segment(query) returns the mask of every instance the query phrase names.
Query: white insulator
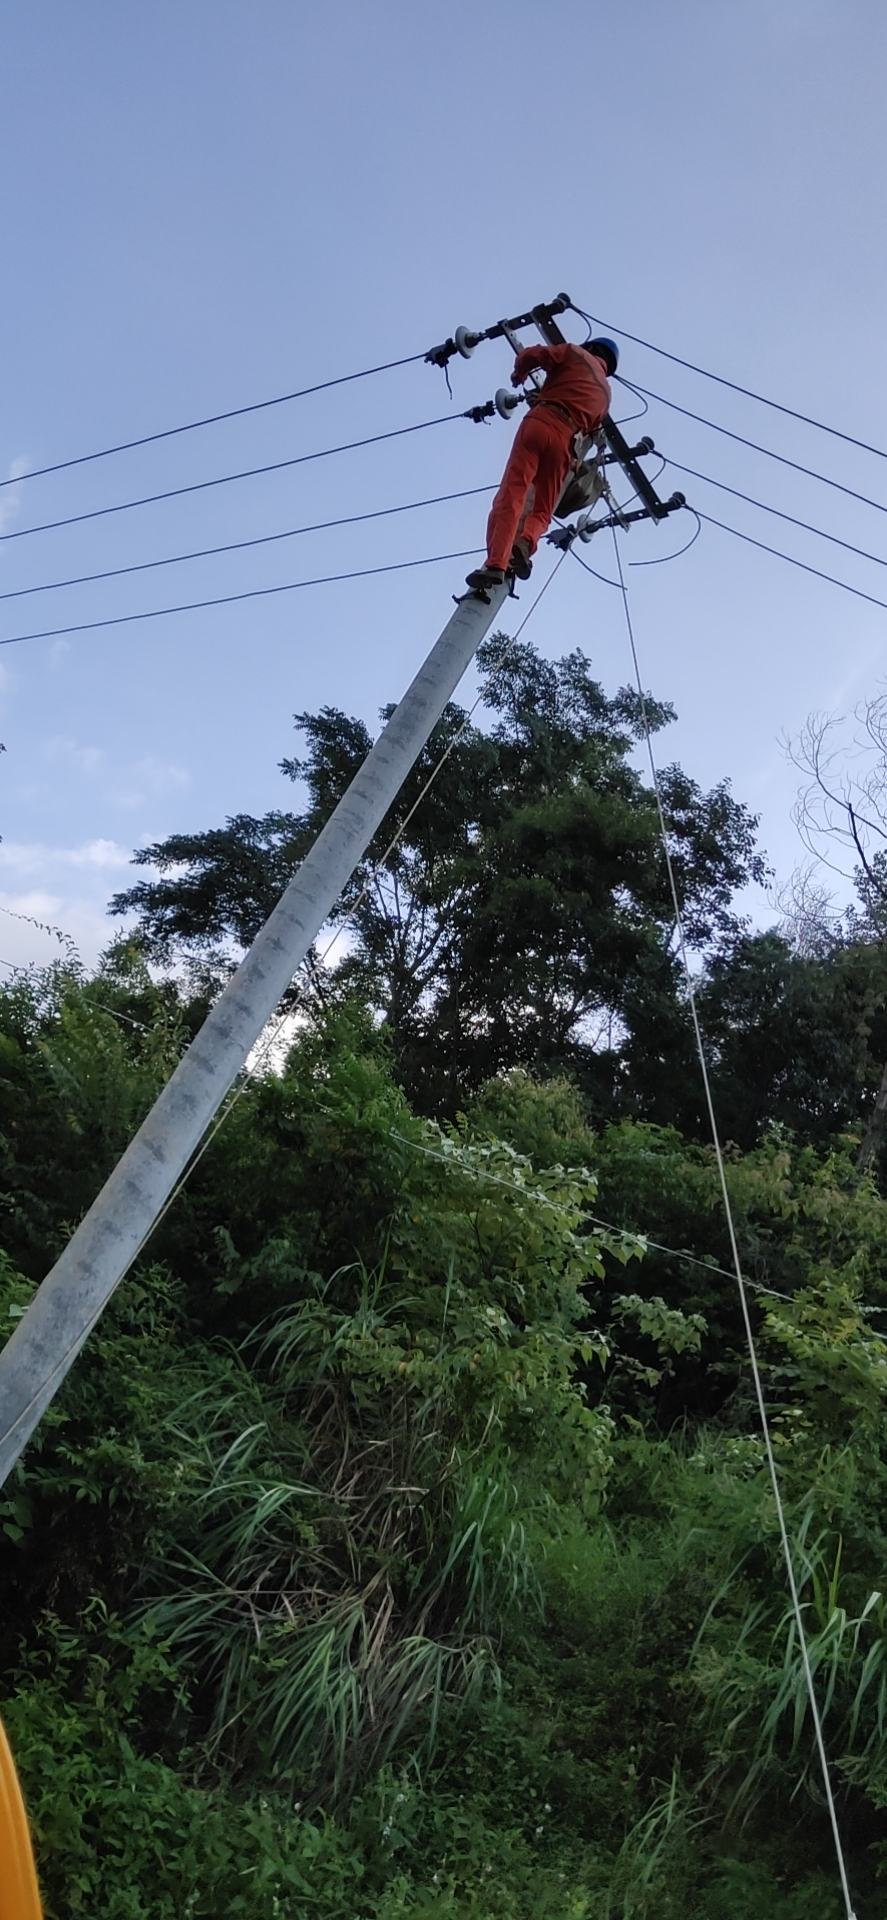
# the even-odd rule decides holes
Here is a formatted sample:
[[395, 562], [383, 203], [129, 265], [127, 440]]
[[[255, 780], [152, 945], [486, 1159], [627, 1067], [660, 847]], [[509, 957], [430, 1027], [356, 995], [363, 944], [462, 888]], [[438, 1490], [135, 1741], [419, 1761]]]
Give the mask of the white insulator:
[[455, 345], [460, 355], [466, 359], [470, 358], [478, 342], [479, 337], [476, 333], [462, 325], [456, 329], [454, 336]]
[[497, 413], [504, 419], [508, 419], [510, 415], [521, 402], [522, 397], [505, 387], [498, 389], [494, 397], [494, 403]]

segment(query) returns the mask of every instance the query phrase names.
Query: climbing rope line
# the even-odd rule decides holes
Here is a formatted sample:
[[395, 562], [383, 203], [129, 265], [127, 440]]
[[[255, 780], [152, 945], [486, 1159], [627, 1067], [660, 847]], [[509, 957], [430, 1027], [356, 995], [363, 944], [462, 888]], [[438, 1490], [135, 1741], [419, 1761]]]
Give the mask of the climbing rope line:
[[770, 1425], [728, 1185], [725, 1164], [699, 1016], [665, 814], [625, 576], [615, 528], [613, 539], [628, 638], [638, 693], [670, 891], [708, 1117], [733, 1262], [733, 1272], [738, 1288], [757, 1404], [804, 1673], [847, 1920], [856, 1920], [851, 1895], [803, 1614], [788, 1531]]
[[[88, 992], [89, 982], [85, 982], [85, 1003], [88, 1008], [103, 1012], [120, 1023], [132, 1028], [154, 1035], [156, 1031], [156, 1024], [143, 1021], [92, 997]], [[13, 962], [0, 956], [0, 966], [13, 974], [28, 975], [34, 963]]]
[[[252, 1061], [240, 1077], [152, 1223], [143, 1236], [129, 1263], [129, 1271], [164, 1220], [228, 1118], [271, 1054], [281, 1035], [289, 1015], [286, 1010], [277, 1017], [269, 1036], [260, 1043]], [[63, 1376], [98, 1322], [106, 1303], [102, 1302], [95, 1309], [75, 1342], [70, 1343], [30, 1399], [0, 1436], [0, 1449], [14, 1436], [56, 1381]], [[483, 699], [482, 689], [454, 736], [448, 743], [426, 783], [399, 825], [374, 872], [379, 871], [399, 843], [416, 811], [431, 788]], [[514, 633], [506, 638], [491, 667], [493, 672], [523, 632], [566, 558], [564, 549]], [[322, 957], [321, 964], [360, 907], [372, 883], [371, 876], [337, 929]]]
[[[703, 1259], [686, 1251], [669, 1247], [650, 1238], [643, 1229], [627, 1229], [583, 1209], [583, 1216], [589, 1223], [610, 1233], [627, 1243], [642, 1256], [648, 1249], [668, 1255], [703, 1271], [710, 1276], [718, 1275], [734, 1281], [735, 1273], [718, 1265], [713, 1259]], [[462, 1173], [469, 1172], [471, 1178], [498, 1186], [515, 1196], [545, 1201], [547, 1197], [538, 1189], [511, 1182], [482, 1168], [467, 1169], [448, 1154], [421, 1142], [413, 1140], [396, 1129], [387, 1129], [391, 1137], [427, 1157], [433, 1158], [451, 1169]], [[756, 1292], [792, 1305], [796, 1297], [746, 1277], [745, 1284]], [[869, 1308], [859, 1302], [863, 1313], [883, 1311], [887, 1309]]]

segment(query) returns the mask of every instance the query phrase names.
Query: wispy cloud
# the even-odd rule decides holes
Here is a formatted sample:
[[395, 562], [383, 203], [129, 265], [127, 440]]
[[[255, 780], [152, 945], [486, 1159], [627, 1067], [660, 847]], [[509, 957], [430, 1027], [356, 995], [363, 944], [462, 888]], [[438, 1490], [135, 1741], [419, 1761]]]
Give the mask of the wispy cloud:
[[190, 785], [191, 775], [187, 769], [175, 763], [164, 761], [152, 755], [148, 755], [135, 762], [127, 769], [128, 779], [131, 783], [114, 789], [109, 796], [118, 806], [133, 810], [149, 801], [182, 790]]
[[102, 766], [105, 756], [103, 750], [96, 746], [80, 742], [69, 736], [51, 736], [43, 745], [43, 755], [52, 764], [66, 766], [85, 774], [94, 774]]
[[39, 842], [20, 842], [6, 840], [0, 843], [0, 872], [15, 873], [39, 876], [56, 869], [88, 869], [94, 871], [105, 871], [127, 866], [131, 857], [129, 850], [111, 839], [96, 838], [72, 847], [55, 847]]

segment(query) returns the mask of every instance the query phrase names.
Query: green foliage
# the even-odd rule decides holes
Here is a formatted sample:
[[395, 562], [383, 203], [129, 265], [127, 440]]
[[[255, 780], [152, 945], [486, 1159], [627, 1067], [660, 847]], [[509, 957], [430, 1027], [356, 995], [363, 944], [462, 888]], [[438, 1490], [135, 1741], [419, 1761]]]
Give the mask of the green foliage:
[[336, 1786], [392, 1753], [406, 1735], [433, 1747], [442, 1702], [496, 1677], [495, 1648], [505, 1617], [532, 1597], [536, 1584], [527, 1549], [527, 1521], [566, 1489], [593, 1508], [606, 1481], [612, 1434], [606, 1411], [589, 1409], [575, 1377], [577, 1361], [605, 1360], [606, 1346], [586, 1328], [585, 1285], [602, 1268], [599, 1237], [582, 1230], [590, 1176], [538, 1171], [503, 1143], [471, 1143], [411, 1123], [414, 1148], [399, 1210], [388, 1224], [386, 1257], [376, 1273], [350, 1266], [324, 1280], [302, 1269], [285, 1240], [271, 1242], [241, 1270], [230, 1243], [225, 1254], [225, 1288], [265, 1294], [265, 1270], [297, 1299], [251, 1337], [216, 1389], [194, 1397], [172, 1416], [187, 1481], [199, 1491], [179, 1522], [180, 1547], [163, 1565], [178, 1581], [154, 1607], [152, 1619], [212, 1691], [212, 1737], [232, 1752], [301, 1775], [311, 1759], [315, 1782], [328, 1772]]
[[[249, 1086], [160, 1232], [102, 1319], [0, 1502], [3, 1711], [34, 1817], [50, 1920], [102, 1912], [110, 1920], [239, 1914], [260, 1920], [469, 1916], [485, 1920], [793, 1920], [808, 1911], [840, 1916], [797, 1645], [711, 1153], [675, 1131], [625, 1118], [594, 1134], [580, 1086], [514, 1069], [474, 1093], [460, 1081], [447, 1126], [417, 1119], [398, 1081], [398, 1048], [359, 1002], [302, 1025], [281, 1071]], [[861, 1920], [882, 1905], [887, 1690], [883, 1588], [885, 1479], [885, 1204], [842, 1135], [818, 1146], [775, 1131], [746, 1153], [731, 1149], [728, 1170], [810, 1642]], [[0, 995], [0, 1122], [9, 1149], [0, 1172], [7, 1250], [0, 1264], [0, 1327], [12, 1328], [73, 1215], [92, 1193], [198, 1016], [198, 1006], [122, 948], [91, 983], [66, 968]]]
[[[736, 1571], [716, 1598], [697, 1646], [696, 1673], [717, 1733], [714, 1765], [733, 1779], [737, 1806], [771, 1791], [779, 1774], [793, 1796], [803, 1788], [817, 1796], [821, 1785], [811, 1721], [808, 1689], [793, 1606], [780, 1607], [775, 1593], [751, 1602], [738, 1620], [728, 1598], [736, 1583]], [[887, 1612], [881, 1591], [866, 1591], [857, 1573], [844, 1571], [844, 1542], [825, 1531], [814, 1538], [815, 1510], [810, 1502], [799, 1517], [793, 1535], [793, 1557], [809, 1655], [825, 1737], [840, 1775], [862, 1785], [875, 1807], [887, 1804]], [[726, 1601], [730, 1625], [728, 1635], [714, 1632], [713, 1619]]]
[[[453, 1116], [470, 1091], [507, 1068], [577, 1069], [599, 1103], [609, 1105], [622, 1058], [647, 1056], [652, 1015], [686, 1033], [672, 942], [672, 903], [658, 839], [656, 800], [632, 763], [644, 727], [636, 692], [605, 693], [580, 651], [549, 663], [525, 643], [512, 642], [503, 659], [501, 634], [484, 643], [479, 654], [491, 731], [472, 726], [463, 710], [450, 703], [334, 912], [351, 923], [353, 945], [334, 973], [315, 968], [302, 994], [315, 1009], [355, 991], [384, 1016], [400, 1078], [420, 1110]], [[179, 835], [141, 850], [135, 860], [155, 873], [117, 896], [112, 911], [136, 911], [149, 951], [166, 959], [190, 952], [211, 957], [225, 937], [247, 944], [358, 768], [371, 744], [366, 725], [337, 709], [295, 716], [306, 750], [281, 768], [304, 788], [304, 810], [237, 817], [205, 833]], [[766, 871], [754, 844], [755, 820], [722, 780], [709, 794], [673, 764], [661, 773], [661, 793], [674, 841], [674, 867], [691, 948], [703, 954], [736, 931], [733, 892]], [[670, 707], [647, 696], [647, 716], [656, 729], [674, 717]], [[435, 773], [433, 805], [418, 804]]]

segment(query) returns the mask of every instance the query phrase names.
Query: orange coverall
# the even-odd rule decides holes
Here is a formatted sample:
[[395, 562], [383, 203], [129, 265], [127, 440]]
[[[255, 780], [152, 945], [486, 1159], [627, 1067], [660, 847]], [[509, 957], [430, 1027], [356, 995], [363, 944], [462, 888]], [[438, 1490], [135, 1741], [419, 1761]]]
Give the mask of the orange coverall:
[[487, 564], [507, 570], [518, 531], [531, 556], [550, 522], [574, 458], [574, 437], [593, 433], [609, 409], [611, 394], [605, 363], [579, 346], [566, 342], [562, 345], [531, 347], [519, 352], [513, 376], [518, 383], [536, 368], [547, 374], [542, 390], [518, 428], [506, 468], [490, 512], [487, 529]]

